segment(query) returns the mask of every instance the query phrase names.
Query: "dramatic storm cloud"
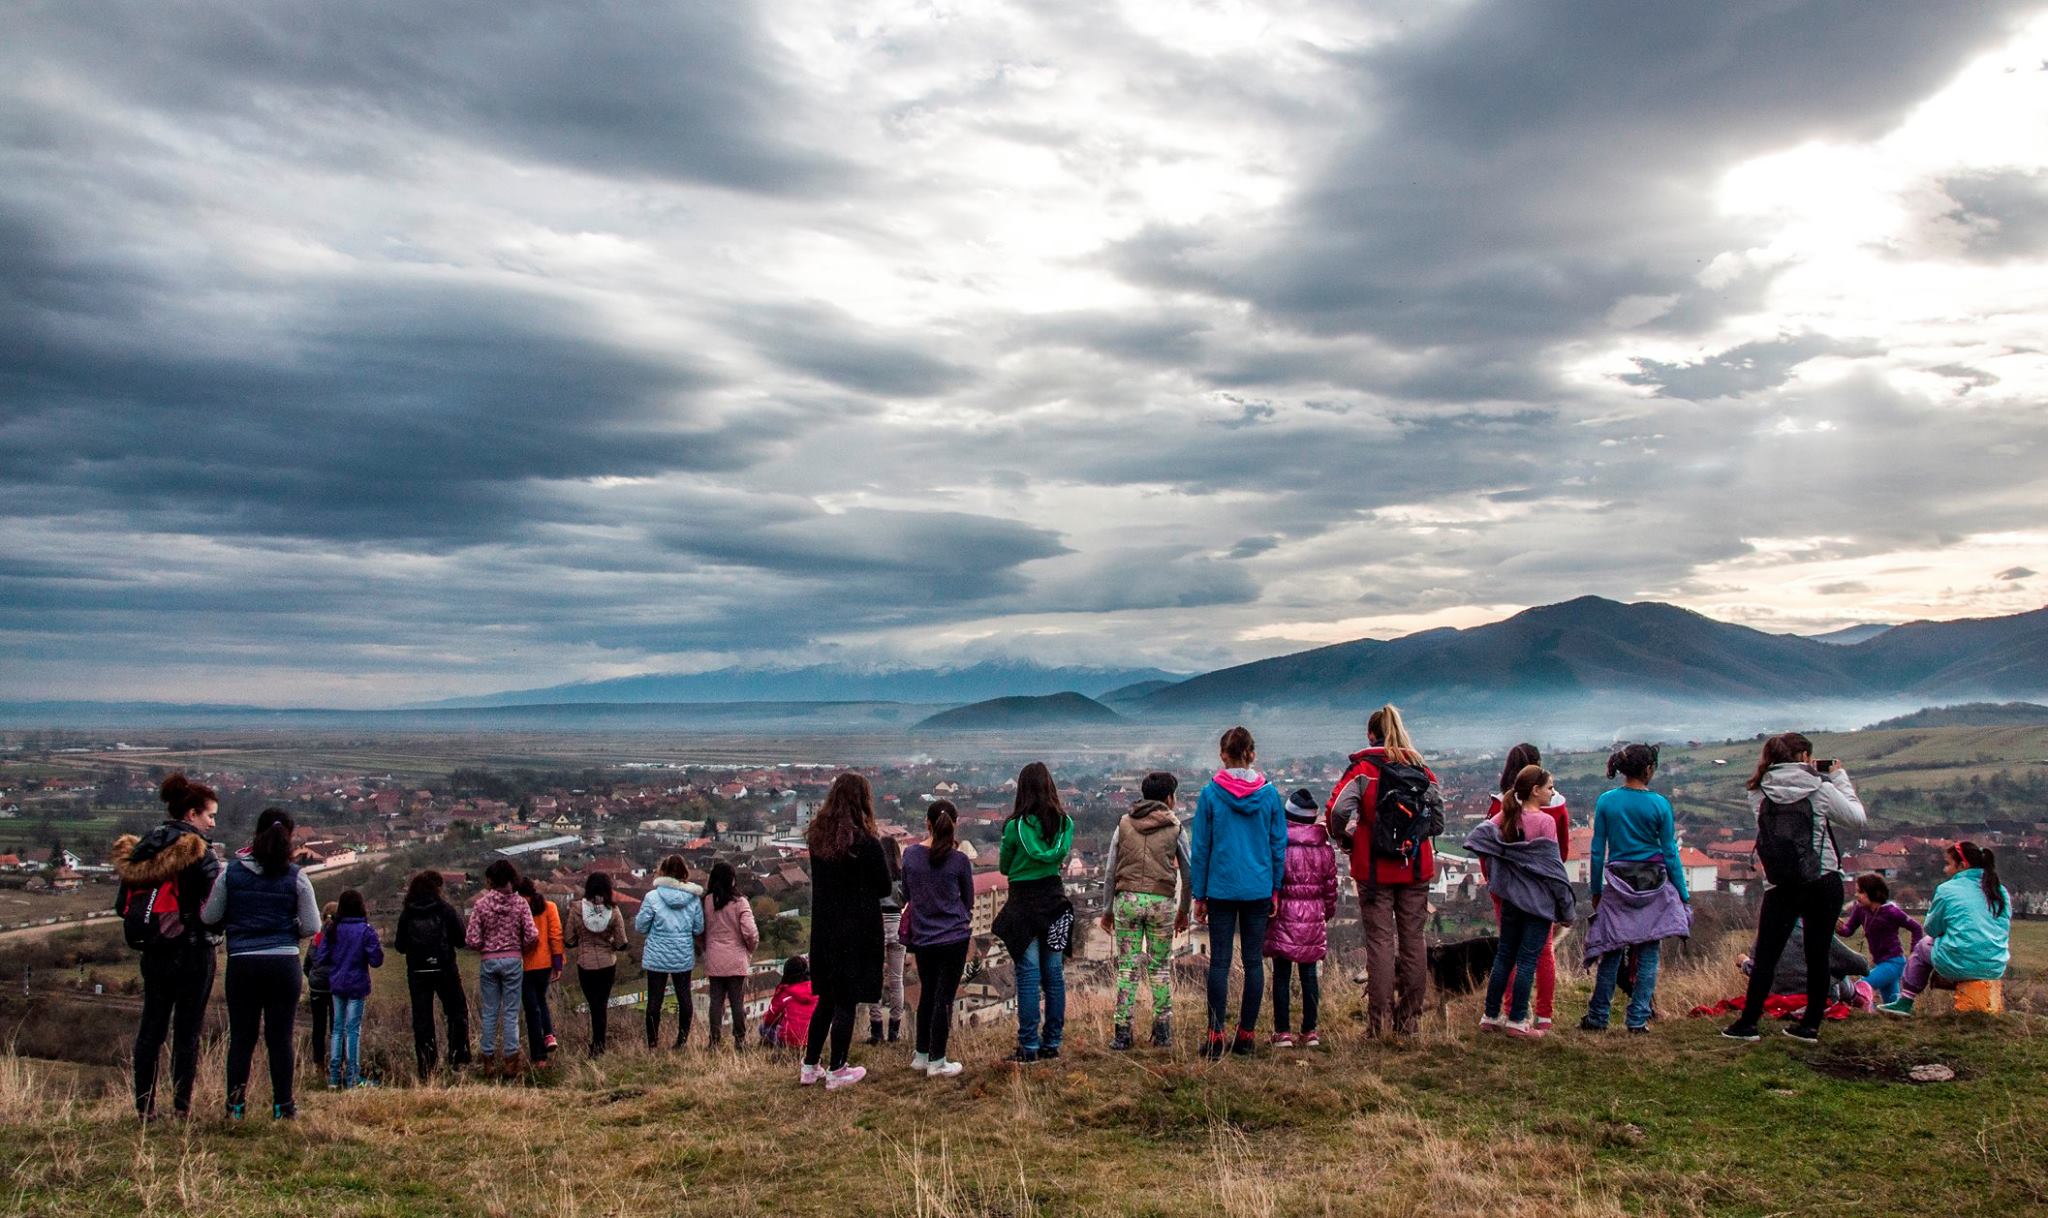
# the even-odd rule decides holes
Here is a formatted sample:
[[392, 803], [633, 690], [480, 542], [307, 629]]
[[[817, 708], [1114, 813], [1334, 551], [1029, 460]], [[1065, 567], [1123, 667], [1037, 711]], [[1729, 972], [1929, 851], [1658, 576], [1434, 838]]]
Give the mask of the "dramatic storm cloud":
[[2048, 561], [2048, 6], [1859, 1], [1688, 5], [1481, 0], [1379, 6], [1302, 0], [947, 5], [887, 0], [592, 5], [83, 0], [15, 9], [0, 65], [0, 697], [143, 697], [364, 705], [641, 672], [821, 658], [929, 662], [994, 657], [1197, 668], [1339, 639], [1479, 620], [1580, 593], [1663, 600], [1782, 630], [2038, 608]]

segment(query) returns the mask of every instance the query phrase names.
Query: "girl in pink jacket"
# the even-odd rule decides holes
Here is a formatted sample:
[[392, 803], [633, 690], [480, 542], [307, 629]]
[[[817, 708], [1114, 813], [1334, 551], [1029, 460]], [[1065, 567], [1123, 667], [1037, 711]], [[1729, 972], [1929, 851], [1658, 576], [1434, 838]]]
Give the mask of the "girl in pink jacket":
[[716, 1048], [722, 1039], [721, 1008], [729, 1008], [735, 1049], [745, 1047], [745, 988], [753, 951], [760, 945], [757, 925], [748, 900], [738, 892], [736, 870], [730, 863], [721, 861], [711, 867], [705, 901], [705, 940], [702, 959], [709, 984], [709, 1045]]
[[[1320, 806], [1306, 788], [1296, 791], [1286, 804], [1287, 838], [1283, 876], [1263, 954], [1273, 960], [1274, 1033], [1271, 1042], [1274, 1047], [1319, 1047], [1319, 965], [1328, 953], [1328, 920], [1334, 915], [1338, 891], [1336, 857], [1328, 831], [1318, 820]], [[1300, 1039], [1290, 1029], [1290, 974], [1299, 968], [1303, 1006]]]

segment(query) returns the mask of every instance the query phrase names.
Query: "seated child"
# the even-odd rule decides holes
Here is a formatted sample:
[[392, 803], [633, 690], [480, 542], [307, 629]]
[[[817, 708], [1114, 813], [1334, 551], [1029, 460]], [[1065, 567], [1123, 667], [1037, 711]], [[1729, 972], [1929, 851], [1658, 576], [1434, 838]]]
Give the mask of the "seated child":
[[[1837, 934], [1848, 937], [1861, 927], [1864, 931], [1872, 962], [1866, 978], [1884, 1002], [1895, 1001], [1900, 995], [1900, 981], [1906, 962], [1906, 951], [1918, 946], [1925, 933], [1922, 925], [1890, 899], [1889, 887], [1884, 877], [1873, 872], [1857, 877], [1854, 904], [1849, 917], [1837, 927]], [[1903, 951], [1900, 943], [1901, 929], [1911, 937]]]
[[762, 1045], [803, 1048], [807, 1043], [809, 1028], [818, 1000], [813, 991], [806, 957], [797, 954], [785, 962], [782, 979], [762, 1020], [760, 1039]]
[[1928, 988], [1953, 988], [1958, 982], [2001, 979], [2010, 958], [2010, 899], [1998, 878], [1993, 851], [1966, 841], [1947, 846], [1945, 863], [1950, 877], [1937, 888], [1925, 922], [1925, 934], [1910, 954], [1901, 977], [1901, 998], [1879, 1006], [1880, 1012], [1903, 1016], [1912, 1014], [1916, 998]]

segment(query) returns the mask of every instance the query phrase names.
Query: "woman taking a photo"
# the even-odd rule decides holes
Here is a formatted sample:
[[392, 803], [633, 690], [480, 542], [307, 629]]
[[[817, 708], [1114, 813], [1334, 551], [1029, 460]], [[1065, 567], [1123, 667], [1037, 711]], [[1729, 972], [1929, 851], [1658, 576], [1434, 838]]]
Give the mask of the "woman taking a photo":
[[[871, 786], [863, 776], [844, 772], [836, 780], [805, 833], [812, 860], [813, 911], [810, 958], [811, 982], [819, 1007], [810, 1025], [799, 1083], [808, 1086], [823, 1080], [829, 1091], [860, 1082], [867, 1071], [848, 1062], [857, 1005], [879, 1001], [882, 987], [881, 901], [891, 892], [892, 882], [874, 821]], [[824, 1056], [829, 1037], [830, 1057]]]
[[1866, 823], [1866, 814], [1843, 766], [1833, 761], [1814, 762], [1810, 739], [1795, 731], [1766, 739], [1757, 767], [1747, 785], [1758, 825], [1757, 852], [1766, 882], [1751, 975], [1742, 1015], [1722, 1035], [1752, 1043], [1759, 1038], [1758, 1026], [1785, 946], [1795, 927], [1803, 922], [1807, 1002], [1803, 1017], [1784, 1034], [1809, 1042], [1817, 1040], [1827, 1005], [1834, 932], [1844, 901], [1844, 882], [1832, 825], [1855, 829]]
[[225, 987], [229, 1027], [226, 1067], [226, 1112], [231, 1121], [245, 1117], [247, 1085], [259, 1030], [268, 1056], [274, 1119], [294, 1118], [294, 1031], [301, 976], [299, 941], [321, 931], [320, 915], [312, 885], [301, 870], [290, 863], [294, 822], [282, 809], [267, 808], [258, 817], [257, 830], [246, 853], [227, 864], [201, 911], [201, 920], [224, 931], [227, 943]]
[[1019, 1022], [1016, 1048], [1007, 1060], [1023, 1064], [1060, 1057], [1065, 1013], [1064, 956], [1073, 942], [1074, 914], [1061, 877], [1071, 849], [1075, 825], [1064, 810], [1052, 775], [1043, 762], [1032, 762], [1019, 773], [1013, 811], [1005, 824], [999, 852], [999, 870], [1009, 881], [1007, 901], [991, 928], [1014, 960]]

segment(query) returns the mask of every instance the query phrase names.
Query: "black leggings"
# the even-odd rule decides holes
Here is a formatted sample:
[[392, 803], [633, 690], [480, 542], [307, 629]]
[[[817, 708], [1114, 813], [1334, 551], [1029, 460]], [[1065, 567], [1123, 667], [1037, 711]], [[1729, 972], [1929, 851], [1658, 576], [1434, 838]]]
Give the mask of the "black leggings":
[[913, 948], [920, 986], [916, 1015], [915, 1050], [935, 1061], [944, 1059], [947, 1051], [957, 990], [967, 957], [969, 941], [964, 940], [958, 943]]
[[301, 966], [296, 951], [291, 955], [229, 955], [225, 971], [225, 992], [229, 1030], [226, 1064], [226, 1101], [231, 1106], [244, 1105], [259, 1029], [268, 1059], [273, 1104], [292, 1106], [295, 1057], [294, 1036], [296, 1007], [300, 996]]
[[1291, 1013], [1290, 972], [1299, 970], [1302, 995], [1302, 1018], [1300, 1031], [1304, 1034], [1316, 1031], [1318, 1027], [1320, 993], [1318, 964], [1314, 962], [1295, 963], [1285, 957], [1272, 957], [1272, 997], [1275, 1033], [1290, 1032]]
[[712, 976], [708, 978], [709, 990], [709, 1043], [715, 1047], [722, 1039], [722, 1007], [729, 1009], [733, 1038], [736, 1047], [744, 1047], [746, 1026], [744, 993], [746, 976]]
[[1807, 884], [1773, 886], [1765, 891], [1750, 981], [1738, 1026], [1754, 1029], [1760, 1020], [1776, 970], [1795, 924], [1804, 922], [1804, 943], [1807, 971], [1807, 1006], [1799, 1024], [1806, 1029], [1819, 1030], [1825, 1013], [1830, 982], [1829, 964], [1836, 923], [1844, 902], [1841, 873], [1832, 871]]
[[175, 1111], [181, 1115], [189, 1113], [197, 1068], [199, 1044], [206, 1010], [215, 978], [215, 958], [212, 946], [201, 939], [145, 950], [140, 963], [144, 999], [134, 1047], [134, 1093], [138, 1112], [148, 1116], [156, 1111], [156, 1078], [165, 1039], [171, 1040], [171, 1071]]
[[449, 1063], [457, 1068], [468, 1064], [470, 1057], [468, 1045], [468, 1006], [459, 969], [451, 968], [407, 973], [418, 1072], [422, 1080], [432, 1074], [438, 1062], [438, 1048], [435, 1017], [435, 1000], [439, 1000], [446, 1025]]
[[315, 1064], [321, 1072], [325, 1071], [329, 1052], [333, 1011], [333, 998], [330, 990], [310, 988], [307, 992], [310, 1018], [312, 1053]]
[[551, 969], [524, 970], [522, 982], [522, 1004], [526, 1018], [529, 1055], [534, 1062], [543, 1062], [549, 1059], [550, 1051], [545, 1040], [553, 1031], [548, 992], [551, 980]]
[[602, 1055], [605, 1051], [608, 1027], [608, 1003], [616, 980], [617, 966], [613, 965], [598, 969], [578, 968], [579, 985], [589, 1007], [590, 1033], [590, 1053], [593, 1057]]
[[857, 1003], [850, 1000], [833, 999], [829, 1010], [822, 998], [810, 1024], [807, 1049], [803, 1064], [813, 1066], [819, 1065], [829, 1032], [831, 1046], [830, 1069], [837, 1070], [846, 1066], [851, 1044]]
[[692, 1027], [694, 1012], [691, 991], [691, 973], [648, 971], [646, 975], [647, 981], [646, 1030], [647, 1044], [650, 1049], [657, 1047], [664, 998], [667, 989], [672, 983], [678, 999], [678, 1029], [675, 1044], [676, 1049], [684, 1047]]

